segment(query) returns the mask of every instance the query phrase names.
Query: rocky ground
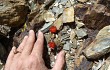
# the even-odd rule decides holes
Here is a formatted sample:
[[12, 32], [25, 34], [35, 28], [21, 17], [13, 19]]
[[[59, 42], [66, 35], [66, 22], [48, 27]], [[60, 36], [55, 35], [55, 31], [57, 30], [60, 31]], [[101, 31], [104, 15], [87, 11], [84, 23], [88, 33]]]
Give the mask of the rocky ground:
[[66, 54], [66, 61], [65, 70], [110, 70], [110, 43], [110, 1], [108, 0], [25, 0], [1, 0], [0, 3], [0, 19], [1, 17], [0, 24], [0, 69], [2, 70], [8, 55], [12, 46], [16, 46], [17, 47], [21, 42], [24, 36], [27, 35], [29, 30], [33, 28], [36, 33], [36, 38], [37, 36], [37, 31], [40, 30], [43, 32], [45, 37], [44, 56], [45, 63], [49, 63], [46, 65], [48, 68], [52, 68], [54, 64], [56, 57], [57, 53], [61, 50], [65, 50]]

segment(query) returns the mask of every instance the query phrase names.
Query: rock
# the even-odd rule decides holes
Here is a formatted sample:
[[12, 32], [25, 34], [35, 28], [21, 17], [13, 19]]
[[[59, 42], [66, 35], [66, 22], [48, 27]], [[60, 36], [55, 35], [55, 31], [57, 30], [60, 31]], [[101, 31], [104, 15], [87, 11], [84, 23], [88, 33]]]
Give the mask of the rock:
[[44, 9], [48, 9], [51, 4], [53, 4], [54, 1], [52, 0], [37, 0], [39, 1], [32, 0], [28, 0], [29, 6], [31, 11], [29, 15], [28, 13], [28, 22], [31, 22], [36, 16], [37, 15], [42, 14], [40, 13], [46, 10]]
[[54, 7], [53, 6], [52, 11], [55, 15], [57, 18], [59, 14], [60, 15], [62, 12], [63, 14], [63, 8], [62, 7], [58, 8], [60, 7]]
[[81, 28], [82, 29], [78, 29], [76, 32], [77, 35], [79, 39], [84, 37], [88, 35], [87, 34], [86, 30]]
[[69, 23], [74, 22], [74, 8], [73, 7], [69, 7], [69, 8], [64, 9], [63, 16], [63, 23]]
[[63, 24], [62, 17], [61, 15], [54, 23], [53, 25], [56, 26], [57, 30], [59, 30]]
[[[106, 8], [106, 6], [99, 4], [97, 4], [92, 7], [88, 7], [90, 8], [86, 13], [83, 19], [83, 21], [85, 25], [86, 26], [91, 29], [96, 29], [100, 30], [101, 29], [105, 26], [110, 25], [110, 19], [109, 21], [110, 17], [109, 18], [110, 14], [109, 12], [110, 10]], [[100, 25], [100, 26], [99, 27], [99, 25]]]
[[75, 21], [76, 24], [78, 28], [80, 28], [84, 26], [85, 24], [83, 22]]
[[73, 45], [71, 43], [67, 42], [66, 43], [63, 48], [64, 50], [69, 51]]
[[[87, 58], [92, 59], [96, 59], [101, 57], [106, 54], [110, 52], [109, 48], [110, 50], [110, 34], [109, 29], [110, 31], [110, 25], [108, 26], [107, 26], [100, 30], [97, 36], [96, 35], [96, 39], [84, 50], [84, 54]], [[104, 33], [106, 34], [103, 34]]]
[[72, 29], [70, 35], [70, 39], [71, 41], [75, 38], [76, 34], [74, 29]]
[[68, 1], [65, 6], [66, 7], [68, 8], [71, 7], [71, 3], [72, 2]]
[[0, 35], [1, 35], [6, 37], [10, 31], [11, 27], [3, 25], [0, 25]]
[[87, 0], [78, 0], [78, 1], [83, 3], [89, 1]]
[[17, 1], [13, 0], [4, 0], [6, 1], [2, 0], [0, 2], [1, 6], [0, 4], [0, 25], [6, 25], [14, 27], [21, 25], [24, 23], [25, 23], [29, 8], [24, 4], [26, 3], [25, 0], [15, 0]]
[[76, 49], [77, 47], [77, 40], [74, 38], [72, 41], [73, 47], [71, 48]]
[[104, 63], [100, 69], [101, 70], [110, 70], [110, 58], [108, 61], [108, 58], [105, 62], [104, 60]]
[[92, 61], [88, 61], [82, 54], [80, 57], [76, 59], [75, 64], [74, 70], [91, 70], [93, 63]]
[[101, 30], [100, 30], [96, 37], [96, 39], [106, 38], [110, 38], [110, 25], [105, 27]]
[[54, 14], [51, 12], [46, 12], [46, 15], [45, 13], [44, 18], [46, 22], [50, 22], [55, 21]]
[[75, 49], [71, 48], [70, 55], [73, 56], [75, 55]]
[[49, 29], [52, 25], [54, 23], [49, 22], [51, 23], [45, 23], [44, 25], [40, 30], [44, 33], [48, 31], [49, 31]]
[[62, 35], [61, 40], [61, 41], [65, 41], [69, 40], [70, 35], [66, 34], [64, 35]]
[[51, 39], [50, 40], [51, 36], [50, 34], [44, 34], [45, 39], [47, 43], [49, 43]]
[[95, 62], [93, 65], [92, 70], [100, 70], [104, 63], [105, 63], [105, 59], [101, 60], [98, 60], [98, 62]]
[[81, 4], [77, 3], [79, 4], [75, 4], [74, 8], [75, 12], [75, 19], [78, 18], [79, 20], [83, 20], [86, 13], [87, 11], [88, 13], [88, 9], [92, 6], [90, 5], [85, 4]]
[[59, 8], [57, 7], [53, 7], [52, 10], [52, 12], [56, 14], [57, 13], [59, 13]]

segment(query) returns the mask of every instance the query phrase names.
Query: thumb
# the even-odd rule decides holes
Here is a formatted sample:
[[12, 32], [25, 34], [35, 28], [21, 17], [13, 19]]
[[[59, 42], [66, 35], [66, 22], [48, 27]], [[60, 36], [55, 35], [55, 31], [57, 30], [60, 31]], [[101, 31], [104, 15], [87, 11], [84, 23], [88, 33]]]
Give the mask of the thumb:
[[65, 56], [64, 58], [65, 54], [65, 53], [66, 52], [62, 51], [58, 54], [57, 59], [54, 66], [52, 70], [63, 70], [63, 68], [65, 61]]

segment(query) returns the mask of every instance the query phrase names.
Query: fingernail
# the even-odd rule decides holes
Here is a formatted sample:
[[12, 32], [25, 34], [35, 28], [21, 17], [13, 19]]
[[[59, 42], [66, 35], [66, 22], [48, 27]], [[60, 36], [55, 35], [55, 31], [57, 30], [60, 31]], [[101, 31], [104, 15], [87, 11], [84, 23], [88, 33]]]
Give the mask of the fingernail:
[[30, 34], [33, 30], [30, 30], [29, 33]]
[[61, 52], [61, 55], [65, 57], [65, 51], [63, 49]]
[[40, 29], [38, 32], [38, 35], [42, 34], [41, 33]]

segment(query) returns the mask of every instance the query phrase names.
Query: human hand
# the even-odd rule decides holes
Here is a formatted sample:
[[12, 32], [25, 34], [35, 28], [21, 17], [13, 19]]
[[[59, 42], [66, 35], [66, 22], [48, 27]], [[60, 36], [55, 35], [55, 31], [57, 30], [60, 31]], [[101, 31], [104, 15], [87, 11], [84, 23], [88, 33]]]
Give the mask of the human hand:
[[[12, 49], [9, 55], [6, 63], [5, 68], [4, 70], [48, 70], [48, 69], [45, 65], [43, 58], [42, 59], [43, 53], [43, 46], [44, 38], [43, 33], [39, 31], [38, 34], [38, 38], [36, 42], [35, 41], [35, 34], [33, 30], [30, 30], [29, 33], [29, 35], [24, 37], [23, 41], [22, 42], [17, 49], [14, 47]], [[64, 55], [64, 51], [62, 51], [58, 54], [56, 62], [53, 68], [51, 69], [54, 70], [63, 70], [63, 66], [65, 62], [64, 57], [65, 53]]]

